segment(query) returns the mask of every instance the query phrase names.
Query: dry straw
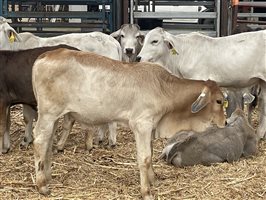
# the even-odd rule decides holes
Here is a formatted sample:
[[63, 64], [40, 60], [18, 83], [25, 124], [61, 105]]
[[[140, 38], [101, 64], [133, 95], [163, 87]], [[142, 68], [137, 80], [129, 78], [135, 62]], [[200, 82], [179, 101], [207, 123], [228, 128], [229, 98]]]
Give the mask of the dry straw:
[[[136, 163], [136, 154], [134, 138], [133, 134], [128, 129], [120, 128], [118, 132], [117, 146], [113, 149], [106, 148], [105, 144], [94, 149], [89, 153], [84, 150], [84, 131], [81, 131], [78, 125], [75, 126], [67, 142], [64, 153], [54, 154], [53, 159], [52, 174], [53, 178], [50, 185], [52, 192], [49, 198], [45, 198], [37, 193], [35, 186], [34, 160], [32, 146], [27, 149], [19, 149], [19, 144], [22, 139], [24, 129], [24, 125], [20, 106], [16, 106], [12, 108], [12, 121], [11, 130], [12, 148], [9, 153], [1, 156], [0, 163], [0, 199], [10, 200], [9, 199], [75, 199], [109, 200], [140, 199], [140, 195], [139, 172]], [[177, 168], [168, 165], [163, 161], [157, 159], [166, 141], [159, 139], [153, 142], [154, 146], [154, 150], [153, 163], [157, 178], [155, 183], [152, 187], [152, 192], [155, 198], [159, 200], [180, 199], [208, 199], [213, 200], [230, 199], [266, 199], [266, 142], [260, 142], [258, 155], [250, 159], [242, 159], [238, 162], [232, 164], [226, 163], [219, 164], [208, 167], [204, 166], [197, 166], [182, 168]], [[256, 113], [254, 113], [253, 120], [253, 124], [257, 125]]]

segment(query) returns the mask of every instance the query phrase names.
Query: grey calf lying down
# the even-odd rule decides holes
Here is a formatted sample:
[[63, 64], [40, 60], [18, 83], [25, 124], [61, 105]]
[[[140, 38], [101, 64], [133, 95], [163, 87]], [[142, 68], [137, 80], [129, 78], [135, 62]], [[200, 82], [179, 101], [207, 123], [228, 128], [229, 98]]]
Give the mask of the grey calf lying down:
[[164, 148], [160, 158], [164, 158], [170, 164], [172, 164], [177, 167], [189, 166], [199, 164], [205, 165], [209, 165], [213, 163], [224, 162], [226, 161], [229, 162], [237, 161], [242, 155], [245, 157], [251, 156], [255, 154], [257, 150], [258, 138], [256, 134], [254, 129], [250, 126], [241, 109], [237, 109], [231, 116], [228, 120], [228, 125], [224, 128], [212, 127], [203, 132], [199, 133], [192, 131], [182, 131], [173, 136], [169, 141], [166, 147]]

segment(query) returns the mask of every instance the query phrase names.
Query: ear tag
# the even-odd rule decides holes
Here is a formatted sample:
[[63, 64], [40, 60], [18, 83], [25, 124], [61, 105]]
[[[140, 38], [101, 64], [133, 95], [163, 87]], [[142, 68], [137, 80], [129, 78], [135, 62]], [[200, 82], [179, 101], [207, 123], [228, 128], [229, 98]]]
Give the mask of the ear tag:
[[228, 107], [228, 100], [225, 100], [223, 104], [223, 107], [226, 108]]
[[15, 37], [13, 32], [11, 32], [11, 34], [9, 38], [10, 43], [13, 43], [15, 41]]
[[172, 55], [177, 55], [178, 54], [176, 50], [173, 48], [171, 50]]

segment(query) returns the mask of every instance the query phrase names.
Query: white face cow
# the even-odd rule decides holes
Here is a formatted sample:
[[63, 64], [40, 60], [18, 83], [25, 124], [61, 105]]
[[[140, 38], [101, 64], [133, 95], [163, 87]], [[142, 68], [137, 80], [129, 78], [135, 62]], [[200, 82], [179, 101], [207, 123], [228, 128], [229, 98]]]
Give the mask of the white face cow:
[[261, 138], [266, 137], [266, 75], [265, 71], [266, 67], [266, 59], [265, 61], [266, 50], [265, 46], [266, 40], [266, 30], [253, 32], [249, 32], [223, 37], [214, 38], [198, 33], [194, 33], [175, 35], [169, 33], [161, 28], [155, 28], [146, 34], [143, 47], [136, 60], [139, 61], [148, 61], [157, 63], [168, 69], [174, 74], [179, 77], [198, 80], [213, 80], [217, 82], [219, 86], [226, 87], [243, 88], [251, 86], [256, 84], [261, 86], [261, 102], [259, 106], [260, 114], [260, 124], [258, 128], [258, 134]]
[[123, 24], [120, 29], [110, 35], [112, 36], [118, 40], [122, 48], [123, 54], [123, 61], [132, 62], [134, 62], [136, 58], [142, 47], [144, 36], [140, 31], [140, 27], [136, 24]]
[[0, 17], [0, 50], [8, 50], [12, 49], [11, 46], [12, 43], [15, 42], [21, 41], [21, 39], [14, 29], [9, 25], [4, 17]]
[[145, 50], [142, 50], [137, 57], [137, 61], [142, 61], [155, 62], [162, 65], [162, 64], [166, 64], [161, 60], [164, 60], [164, 57], [163, 57], [169, 50], [164, 40], [164, 36], [166, 32], [161, 28], [158, 27], [148, 32], [145, 38], [146, 38], [144, 41]]

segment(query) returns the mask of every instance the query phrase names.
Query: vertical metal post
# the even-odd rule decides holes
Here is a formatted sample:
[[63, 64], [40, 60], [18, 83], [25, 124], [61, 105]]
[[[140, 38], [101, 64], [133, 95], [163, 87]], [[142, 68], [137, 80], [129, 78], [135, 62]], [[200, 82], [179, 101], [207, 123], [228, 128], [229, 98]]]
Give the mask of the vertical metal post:
[[231, 34], [234, 34], [236, 29], [237, 23], [237, 18], [238, 10], [239, 0], [232, 0], [232, 21]]
[[133, 14], [134, 10], [134, 0], [130, 0], [130, 24], [133, 24], [134, 22], [133, 16], [134, 17], [133, 15], [134, 13]]
[[123, 8], [122, 5], [122, 1], [117, 0], [113, 0], [116, 1], [116, 7], [115, 7], [116, 9], [115, 14], [116, 12], [116, 17], [115, 19], [116, 23], [114, 27], [114, 30], [120, 29], [119, 28], [122, 24], [122, 18], [123, 14], [122, 16], [123, 11], [122, 13]]
[[105, 23], [106, 21], [106, 13], [105, 6], [106, 6], [105, 2], [102, 1], [102, 17], [103, 25], [102, 29], [103, 27], [103, 32], [107, 32], [106, 31], [107, 28]]
[[3, 9], [2, 11], [3, 7], [2, 4], [3, 2], [4, 1], [0, 0], [0, 16], [3, 16]]
[[221, 21], [220, 17], [221, 19], [221, 13], [220, 15], [221, 9], [221, 4], [220, 0], [216, 0], [216, 36], [219, 37], [220, 35], [220, 19]]
[[129, 2], [130, 1], [127, 0], [123, 1], [123, 20], [120, 26], [119, 27], [123, 24], [128, 24], [129, 22], [129, 12], [131, 11], [128, 10], [129, 6]]
[[232, 5], [230, 0], [229, 4], [228, 15], [228, 20], [227, 24], [228, 22], [227, 31], [228, 35], [231, 35], [232, 31], [231, 27], [232, 29]]
[[220, 24], [221, 24], [220, 27], [220, 36], [224, 36], [228, 35], [228, 25], [229, 9], [230, 11], [228, 4], [229, 6], [228, 0], [222, 0], [221, 3], [221, 12], [220, 17], [221, 15]]
[[2, 12], [3, 16], [2, 14], [3, 17], [8, 18], [8, 12], [9, 14], [8, 5], [8, 1], [7, 0], [3, 0], [2, 8], [3, 10], [3, 14]]
[[155, 0], [153, 0], [152, 3], [152, 12], [155, 12]]

